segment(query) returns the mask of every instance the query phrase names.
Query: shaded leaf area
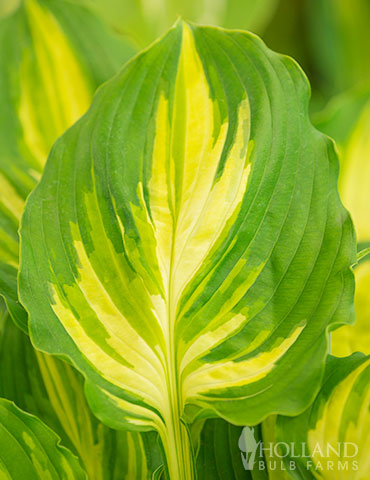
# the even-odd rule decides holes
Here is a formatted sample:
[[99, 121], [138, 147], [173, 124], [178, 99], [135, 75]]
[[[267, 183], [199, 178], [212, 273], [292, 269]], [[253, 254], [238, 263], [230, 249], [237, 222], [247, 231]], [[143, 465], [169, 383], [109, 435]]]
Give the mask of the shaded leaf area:
[[108, 23], [112, 25], [116, 31], [123, 33], [134, 40], [140, 47], [144, 47], [167, 31], [180, 16], [186, 20], [202, 24], [210, 24], [230, 28], [238, 28], [252, 31], [256, 33], [261, 33], [274, 15], [279, 0], [223, 0], [216, 2], [209, 2], [205, 0], [189, 0], [185, 2], [180, 0], [165, 0], [161, 2], [143, 2], [139, 0], [73, 0], [74, 3], [87, 6], [93, 10]]
[[339, 166], [332, 142], [312, 127], [308, 117], [309, 84], [293, 60], [273, 53], [253, 34], [190, 25], [180, 21], [169, 33], [138, 56], [99, 90], [87, 115], [58, 140], [50, 156], [41, 182], [28, 201], [22, 227], [22, 263], [20, 281], [21, 299], [30, 314], [31, 338], [39, 349], [66, 356], [87, 378], [86, 390], [93, 410], [108, 426], [159, 431], [170, 475], [180, 480], [194, 476], [192, 452], [185, 423], [218, 415], [237, 425], [256, 424], [272, 412], [294, 415], [310, 404], [316, 394], [324, 366], [328, 329], [353, 321], [353, 276], [349, 266], [357, 261], [352, 221], [340, 202], [336, 186]]
[[89, 480], [150, 479], [153, 472], [161, 460], [159, 448], [155, 434], [141, 434], [115, 431], [104, 426], [93, 416], [87, 404], [84, 393], [82, 376], [68, 364], [49, 355], [34, 350], [27, 336], [18, 329], [9, 318], [5, 322], [0, 338], [0, 396], [14, 401], [17, 406], [38, 417], [61, 437], [62, 443], [78, 456], [88, 475]]
[[101, 22], [85, 9], [61, 0], [25, 0], [12, 15], [0, 20], [0, 141], [1, 145], [0, 162], [0, 294], [5, 297], [9, 311], [16, 322], [23, 330], [27, 331], [27, 316], [17, 298], [18, 242], [18, 229], [26, 198], [39, 179], [49, 151], [54, 141], [87, 110], [95, 90], [100, 84], [115, 73], [124, 61], [130, 57], [134, 50], [125, 40], [111, 33]]
[[21, 410], [8, 400], [0, 399], [0, 477], [5, 480], [38, 480], [42, 479], [59, 480], [87, 480], [87, 476], [81, 467], [76, 457], [68, 450], [60, 445], [58, 436], [37, 418]]

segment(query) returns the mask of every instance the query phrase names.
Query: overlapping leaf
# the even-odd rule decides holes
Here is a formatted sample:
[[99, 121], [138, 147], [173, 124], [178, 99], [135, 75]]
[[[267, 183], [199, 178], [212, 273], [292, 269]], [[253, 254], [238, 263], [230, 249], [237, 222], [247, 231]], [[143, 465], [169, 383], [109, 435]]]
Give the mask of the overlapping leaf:
[[72, 455], [70, 451], [59, 445], [59, 438], [48, 427], [35, 417], [21, 410], [8, 400], [0, 399], [0, 479], [5, 480], [38, 480], [42, 479], [59, 480], [87, 480], [87, 475], [82, 469], [76, 457]]
[[116, 480], [124, 478], [148, 480], [160, 461], [160, 452], [155, 434], [144, 434], [114, 431], [104, 426], [92, 415], [85, 398], [82, 377], [68, 364], [50, 356], [34, 350], [27, 336], [23, 333], [8, 319], [5, 323], [0, 336], [0, 396], [15, 402], [17, 406], [30, 413], [35, 415], [61, 437], [62, 443], [79, 457], [88, 475], [89, 480]]
[[26, 330], [26, 314], [18, 302], [16, 279], [18, 264], [18, 225], [23, 211], [25, 199], [38, 180], [52, 144], [88, 107], [93, 93], [99, 84], [116, 72], [121, 63], [131, 55], [132, 49], [126, 42], [110, 34], [98, 20], [86, 11], [62, 0], [24, 0], [18, 10], [11, 16], [0, 21], [0, 141], [1, 145], [0, 162], [0, 294], [5, 296], [9, 310], [17, 324]]
[[31, 338], [40, 349], [66, 355], [87, 377], [87, 390], [93, 410], [110, 425], [157, 430], [161, 436], [171, 478], [193, 478], [192, 454], [185, 422], [217, 414], [236, 424], [255, 424], [271, 412], [295, 414], [308, 405], [316, 393], [327, 348], [327, 329], [352, 319], [353, 278], [348, 266], [356, 261], [352, 224], [336, 193], [337, 162], [332, 143], [310, 125], [307, 113], [309, 90], [306, 78], [291, 59], [272, 53], [255, 36], [245, 33], [193, 27], [179, 23], [170, 33], [132, 61], [98, 93], [88, 114], [61, 138], [52, 150], [41, 184], [31, 196], [23, 219], [20, 287], [23, 302], [30, 314]]
[[292, 461], [295, 467], [289, 471], [292, 478], [302, 480], [315, 478], [325, 480], [361, 480], [369, 478], [370, 418], [370, 358], [358, 353], [346, 358], [329, 357], [323, 385], [319, 394], [312, 406], [302, 414], [294, 418], [278, 417], [276, 435], [276, 441], [296, 446], [295, 454], [292, 449], [286, 449], [285, 444], [281, 443], [285, 450], [282, 455], [289, 451], [290, 455], [283, 457], [287, 465]]

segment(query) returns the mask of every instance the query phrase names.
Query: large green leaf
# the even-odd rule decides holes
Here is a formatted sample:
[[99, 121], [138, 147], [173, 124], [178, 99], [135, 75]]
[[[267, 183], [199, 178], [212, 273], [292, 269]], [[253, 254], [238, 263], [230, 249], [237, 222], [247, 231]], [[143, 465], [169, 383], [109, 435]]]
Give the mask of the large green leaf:
[[295, 415], [310, 403], [317, 391], [327, 347], [327, 331], [335, 325], [352, 320], [353, 277], [349, 267], [355, 260], [352, 222], [340, 202], [336, 188], [338, 165], [332, 142], [313, 128], [307, 116], [309, 84], [294, 60], [272, 53], [254, 34], [178, 24], [166, 36], [125, 66], [120, 74], [100, 89], [88, 113], [54, 145], [42, 181], [30, 197], [22, 223], [21, 298], [30, 314], [30, 332], [36, 347], [51, 353], [67, 355], [87, 379], [87, 392], [94, 411], [109, 425], [159, 431], [172, 479], [192, 478], [191, 453], [185, 423], [197, 418], [218, 415], [235, 424], [256, 424], [272, 411]]
[[0, 396], [15, 402], [17, 406], [36, 416], [61, 437], [62, 443], [79, 457], [88, 475], [89, 480], [150, 479], [152, 473], [161, 461], [155, 433], [144, 434], [114, 431], [104, 426], [92, 415], [85, 398], [82, 377], [77, 371], [64, 362], [41, 352], [34, 350], [28, 337], [8, 319], [5, 323], [0, 338]]
[[116, 72], [121, 63], [129, 57], [133, 50], [125, 41], [114, 36], [94, 17], [87, 11], [62, 0], [24, 0], [20, 8], [11, 16], [0, 21], [0, 142], [1, 146], [0, 161], [0, 294], [5, 296], [9, 310], [17, 324], [26, 330], [27, 316], [18, 301], [16, 279], [18, 264], [18, 227], [25, 199], [38, 180], [52, 144], [88, 107], [93, 93], [99, 84]]
[[[285, 455], [284, 460], [288, 466], [292, 461], [294, 466], [290, 471], [292, 478], [299, 480], [311, 479], [334, 480], [365, 480], [369, 478], [370, 418], [370, 358], [358, 353], [346, 358], [329, 357], [323, 385], [320, 392], [312, 406], [302, 414], [294, 418], [278, 417], [276, 428], [276, 440], [282, 448], [281, 455]], [[286, 444], [295, 446], [295, 450], [291, 448], [286, 448]]]
[[82, 469], [76, 457], [72, 455], [70, 451], [59, 445], [59, 437], [37, 418], [21, 410], [8, 400], [0, 399], [0, 479], [5, 480], [88, 480], [86, 474]]

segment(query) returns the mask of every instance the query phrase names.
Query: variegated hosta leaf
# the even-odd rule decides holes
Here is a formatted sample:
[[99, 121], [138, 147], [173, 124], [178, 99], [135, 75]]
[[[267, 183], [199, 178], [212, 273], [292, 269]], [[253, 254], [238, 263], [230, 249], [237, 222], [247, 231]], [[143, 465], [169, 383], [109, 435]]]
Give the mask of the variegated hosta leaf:
[[37, 418], [21, 410], [8, 400], [0, 399], [0, 479], [5, 480], [38, 480], [42, 479], [55, 480], [87, 480], [87, 475], [82, 469], [76, 457], [67, 449], [59, 445], [59, 439], [56, 434]]
[[79, 457], [88, 475], [89, 480], [111, 480], [134, 479], [148, 480], [160, 461], [160, 455], [155, 433], [118, 432], [103, 426], [92, 414], [85, 399], [82, 377], [75, 369], [58, 359], [34, 350], [28, 337], [8, 319], [6, 321], [0, 336], [0, 396], [15, 402], [17, 406], [38, 417], [62, 438], [62, 443]]
[[127, 59], [133, 50], [125, 42], [115, 37], [87, 11], [62, 0], [24, 0], [18, 10], [11, 17], [0, 20], [0, 253], [0, 294], [5, 296], [10, 313], [19, 326], [27, 330], [27, 316], [18, 301], [16, 278], [18, 266], [18, 233], [19, 221], [23, 211], [25, 199], [40, 177], [47, 155], [52, 144], [88, 107], [94, 91], [100, 83], [116, 72], [121, 62]]
[[290, 445], [295, 445], [295, 451], [282, 443], [279, 444], [286, 450], [280, 452], [283, 456], [287, 451], [291, 454], [284, 457], [287, 465], [293, 460], [296, 469], [290, 471], [292, 478], [301, 480], [316, 478], [322, 480], [364, 480], [369, 478], [370, 420], [370, 358], [358, 353], [346, 358], [329, 357], [323, 385], [313, 405], [302, 414], [294, 418], [278, 417], [276, 429], [276, 442], [284, 442]]
[[354, 220], [358, 242], [370, 242], [370, 219], [369, 215], [370, 193], [369, 187], [370, 183], [370, 87], [364, 90], [350, 93], [337, 97], [328, 106], [316, 119], [316, 125], [322, 131], [333, 137], [338, 144], [340, 155], [341, 167], [339, 181], [339, 188], [344, 204], [349, 210]]
[[315, 394], [327, 348], [327, 327], [351, 320], [353, 280], [348, 266], [355, 261], [352, 224], [336, 192], [337, 162], [332, 143], [310, 125], [307, 113], [309, 85], [298, 66], [290, 59], [269, 51], [256, 36], [245, 33], [180, 24], [128, 65], [98, 92], [89, 113], [60, 139], [53, 149], [40, 185], [30, 198], [23, 221], [22, 236], [21, 298], [30, 314], [31, 338], [41, 350], [67, 355], [88, 379], [87, 390], [93, 410], [109, 424], [159, 431], [172, 478], [191, 478], [192, 471], [187, 432], [180, 420], [188, 422], [211, 411], [236, 424], [255, 424], [271, 412], [296, 413], [309, 404]]

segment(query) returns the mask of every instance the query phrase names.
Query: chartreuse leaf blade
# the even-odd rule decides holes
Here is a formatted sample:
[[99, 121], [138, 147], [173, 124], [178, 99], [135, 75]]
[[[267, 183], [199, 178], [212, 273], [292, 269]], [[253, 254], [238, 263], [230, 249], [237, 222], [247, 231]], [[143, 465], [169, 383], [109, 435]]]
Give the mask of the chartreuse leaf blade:
[[[18, 325], [26, 332], [27, 326], [27, 317], [18, 300], [16, 278], [18, 266], [18, 229], [26, 198], [39, 179], [49, 151], [56, 138], [60, 135], [88, 109], [93, 93], [100, 83], [116, 72], [121, 63], [129, 57], [132, 51], [125, 41], [116, 38], [87, 11], [62, 1], [25, 0], [13, 15], [0, 21], [0, 142], [2, 146], [0, 157], [0, 294], [5, 297], [9, 311]], [[103, 68], [101, 57], [106, 62]]]
[[37, 480], [41, 479], [64, 480], [87, 479], [87, 475], [82, 469], [76, 457], [67, 449], [59, 445], [59, 437], [37, 418], [21, 410], [8, 400], [0, 399], [0, 477], [5, 480]]
[[[368, 458], [369, 445], [370, 441], [369, 428], [370, 417], [369, 413], [370, 397], [369, 383], [370, 369], [370, 358], [360, 353], [357, 353], [345, 358], [329, 357], [323, 384], [319, 393], [313, 405], [299, 416], [292, 418], [278, 416], [276, 427], [276, 441], [295, 445], [294, 459], [291, 455], [283, 457], [287, 464], [292, 460], [295, 465], [294, 469], [289, 472], [292, 477], [298, 479], [311, 479], [316, 478], [326, 480], [346, 479], [356, 480], [367, 478], [369, 473]], [[286, 449], [282, 454], [292, 450]]]
[[0, 362], [2, 369], [0, 380], [0, 396], [14, 401], [17, 406], [36, 416], [58, 434], [63, 444], [78, 456], [90, 480], [116, 480], [124, 478], [132, 478], [146, 480], [150, 479], [152, 473], [160, 462], [160, 454], [155, 433], [117, 432], [103, 425], [93, 416], [85, 398], [82, 377], [74, 368], [62, 361], [34, 349], [31, 344], [29, 338], [7, 318], [0, 336]]
[[30, 314], [31, 336], [37, 347], [52, 353], [67, 355], [88, 380], [86, 390], [95, 413], [111, 425], [141, 429], [156, 429], [160, 434], [172, 478], [193, 478], [192, 449], [184, 422], [217, 414], [238, 425], [259, 423], [270, 412], [295, 414], [309, 404], [316, 392], [327, 347], [326, 332], [331, 325], [350, 321], [352, 314], [353, 277], [349, 267], [356, 260], [352, 224], [336, 192], [337, 162], [332, 143], [310, 125], [307, 113], [309, 86], [299, 67], [292, 60], [270, 52], [254, 35], [178, 23], [166, 36], [136, 58], [98, 92], [88, 113], [54, 145], [41, 183], [30, 198], [22, 223], [22, 267], [19, 281], [22, 301]]

